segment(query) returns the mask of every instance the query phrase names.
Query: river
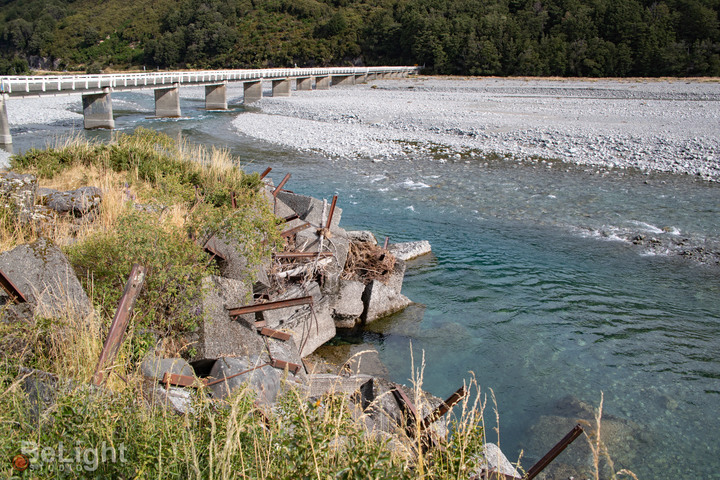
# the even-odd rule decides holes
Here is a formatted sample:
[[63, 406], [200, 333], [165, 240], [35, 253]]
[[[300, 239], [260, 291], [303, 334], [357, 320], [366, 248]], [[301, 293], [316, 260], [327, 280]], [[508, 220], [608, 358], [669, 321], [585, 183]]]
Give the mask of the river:
[[[410, 372], [410, 348], [425, 355], [424, 387], [436, 396], [447, 397], [474, 373], [484, 393], [494, 390], [499, 412], [501, 447], [512, 461], [524, 450], [523, 465], [527, 468], [566, 432], [539, 432], [534, 426], [542, 416], [556, 415], [569, 396], [597, 406], [603, 391], [605, 415], [633, 424], [643, 434], [631, 445], [626, 466], [645, 479], [719, 478], [720, 458], [720, 268], [677, 256], [645, 251], [627, 239], [636, 235], [686, 237], [693, 242], [720, 241], [720, 185], [691, 176], [570, 165], [554, 161], [519, 162], [510, 157], [488, 158], [482, 155], [434, 156], [399, 155], [381, 159], [333, 157], [294, 149], [241, 134], [231, 123], [238, 116], [263, 112], [255, 107], [234, 106], [230, 112], [204, 112], [201, 97], [182, 98], [183, 119], [149, 119], [153, 98], [141, 93], [115, 93], [116, 129], [129, 131], [140, 125], [197, 142], [230, 148], [247, 170], [263, 171], [269, 165], [277, 182], [286, 173], [293, 174], [287, 189], [328, 199], [335, 193], [343, 210], [342, 223], [346, 229], [367, 229], [394, 242], [425, 239], [431, 242], [434, 254], [409, 262], [403, 292], [417, 304], [370, 327], [355, 340], [375, 346], [395, 381], [407, 383]], [[25, 125], [13, 131], [15, 152], [42, 145], [51, 137], [75, 132], [105, 140], [109, 132], [83, 132], [78, 120], [65, 120], [53, 125]]]

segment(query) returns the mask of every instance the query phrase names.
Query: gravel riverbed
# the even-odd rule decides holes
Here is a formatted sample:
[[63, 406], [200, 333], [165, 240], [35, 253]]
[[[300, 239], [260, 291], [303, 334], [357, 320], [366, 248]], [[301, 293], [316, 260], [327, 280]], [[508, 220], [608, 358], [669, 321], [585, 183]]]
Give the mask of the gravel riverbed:
[[540, 80], [482, 78], [474, 79], [448, 79], [421, 77], [404, 80], [384, 80], [348, 87], [334, 87], [328, 91], [294, 92], [290, 98], [264, 98], [255, 105], [263, 112], [240, 115], [232, 122], [239, 132], [291, 148], [318, 152], [333, 157], [360, 157], [379, 161], [399, 155], [432, 156], [440, 160], [497, 154], [521, 159], [542, 158], [607, 168], [632, 168], [695, 175], [714, 181], [720, 180], [720, 81]]

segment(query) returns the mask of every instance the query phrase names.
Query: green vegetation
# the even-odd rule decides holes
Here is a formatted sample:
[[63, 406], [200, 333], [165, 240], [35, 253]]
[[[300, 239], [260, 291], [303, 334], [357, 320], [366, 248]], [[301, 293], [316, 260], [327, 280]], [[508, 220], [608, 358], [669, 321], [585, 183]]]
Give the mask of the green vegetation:
[[0, 73], [15, 74], [26, 72], [28, 59], [33, 66], [98, 71], [103, 68], [236, 68], [363, 64], [421, 64], [431, 73], [482, 75], [629, 76], [720, 76], [720, 1], [714, 0], [317, 0], [162, 0], [154, 2], [109, 0], [100, 3], [89, 0], [5, 0], [0, 15]]
[[[11, 159], [13, 170], [35, 174], [44, 181], [50, 181], [72, 172], [81, 181], [85, 180], [83, 171], [92, 170], [112, 177], [102, 180], [106, 191], [99, 220], [79, 238], [67, 245], [64, 250], [88, 292], [92, 292], [96, 303], [105, 318], [111, 319], [120, 298], [132, 264], [139, 263], [147, 267], [147, 283], [136, 307], [135, 324], [161, 338], [177, 336], [196, 327], [198, 318], [193, 309], [201, 295], [201, 278], [216, 273], [215, 262], [210, 262], [202, 247], [208, 238], [219, 231], [238, 245], [252, 268], [280, 242], [275, 218], [263, 196], [258, 193], [260, 182], [258, 174], [246, 175], [232, 163], [226, 152], [200, 149], [177, 143], [165, 135], [141, 128], [131, 135], [119, 133], [110, 144], [73, 141], [63, 146], [42, 151], [32, 150]], [[232, 208], [231, 192], [235, 192], [240, 208]]]

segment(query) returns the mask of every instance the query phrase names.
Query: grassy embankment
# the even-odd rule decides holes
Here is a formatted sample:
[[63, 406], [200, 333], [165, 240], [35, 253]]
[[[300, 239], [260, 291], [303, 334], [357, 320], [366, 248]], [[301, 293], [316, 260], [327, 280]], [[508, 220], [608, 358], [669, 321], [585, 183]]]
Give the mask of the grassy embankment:
[[[223, 404], [210, 399], [200, 391], [193, 393], [193, 414], [183, 416], [144, 401], [138, 363], [149, 351], [172, 356], [188, 351], [182, 334], [196, 326], [192, 300], [201, 296], [200, 278], [217, 271], [197, 240], [221, 229], [238, 240], [251, 264], [279, 245], [278, 223], [259, 191], [259, 177], [241, 172], [226, 152], [188, 146], [143, 129], [132, 135], [118, 134], [109, 145], [76, 140], [45, 151], [32, 151], [11, 160], [14, 171], [37, 174], [42, 186], [64, 190], [92, 184], [103, 190], [103, 200], [95, 221], [80, 224], [71, 217], [56, 217], [38, 227], [21, 225], [7, 212], [0, 216], [0, 251], [45, 235], [63, 248], [96, 307], [93, 315], [81, 318], [70, 313], [62, 318], [36, 317], [29, 321], [0, 322], [0, 457], [9, 460], [26, 448], [38, 447], [32, 468], [21, 475], [28, 478], [288, 478], [465, 478], [484, 442], [482, 408], [477, 394], [456, 408], [451, 439], [441, 447], [424, 454], [418, 443], [408, 439], [397, 443], [380, 436], [368, 436], [351, 415], [351, 406], [346, 397], [328, 397], [312, 405], [299, 391], [289, 391], [266, 423], [260, 422], [251, 391], [240, 391]], [[135, 261], [148, 267], [147, 280], [120, 352], [104, 390], [88, 388], [107, 330], [132, 265]], [[60, 388], [53, 404], [37, 413], [29, 402], [18, 375], [21, 366], [49, 371], [71, 381]], [[0, 472], [8, 476], [19, 475], [8, 462], [0, 465]], [[240, 207], [233, 210], [229, 194], [235, 191]], [[417, 374], [416, 389], [421, 387], [421, 376]]]

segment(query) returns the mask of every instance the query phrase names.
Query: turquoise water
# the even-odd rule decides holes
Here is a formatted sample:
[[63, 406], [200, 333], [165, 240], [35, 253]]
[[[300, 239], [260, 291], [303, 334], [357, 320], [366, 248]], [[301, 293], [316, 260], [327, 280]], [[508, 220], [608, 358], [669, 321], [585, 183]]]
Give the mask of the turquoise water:
[[[474, 372], [484, 392], [495, 391], [499, 410], [502, 449], [513, 459], [523, 448], [526, 468], [546, 451], [531, 451], [530, 427], [543, 415], [557, 412], [556, 404], [569, 395], [597, 406], [604, 391], [606, 413], [635, 423], [643, 432], [630, 468], [645, 479], [676, 479], [690, 473], [699, 478], [719, 478], [720, 454], [717, 437], [720, 421], [720, 270], [676, 258], [645, 254], [635, 246], [617, 239], [616, 234], [682, 235], [696, 241], [720, 239], [720, 186], [685, 177], [596, 171], [557, 165], [521, 165], [508, 161], [484, 162], [470, 158], [446, 163], [420, 158], [380, 162], [332, 160], [310, 154], [301, 154], [235, 135], [228, 122], [243, 109], [228, 113], [201, 112], [202, 101], [183, 101], [184, 120], [149, 120], [144, 113], [115, 111], [119, 130], [141, 125], [188, 137], [192, 141], [227, 146], [253, 171], [272, 166], [275, 179], [292, 172], [288, 189], [326, 198], [338, 193], [344, 228], [369, 229], [394, 241], [429, 239], [434, 254], [409, 263], [403, 292], [418, 304], [399, 314], [370, 326], [360, 340], [376, 346], [395, 381], [407, 382], [410, 372], [410, 343], [418, 358], [424, 350], [426, 361], [424, 387], [437, 396], [446, 397]], [[14, 137], [17, 150], [45, 142], [46, 137], [80, 128], [71, 124], [31, 127]], [[152, 110], [151, 98], [135, 94], [116, 94], [131, 101]], [[567, 432], [547, 432], [549, 446]], [[107, 137], [108, 132], [89, 132], [88, 136]]]

